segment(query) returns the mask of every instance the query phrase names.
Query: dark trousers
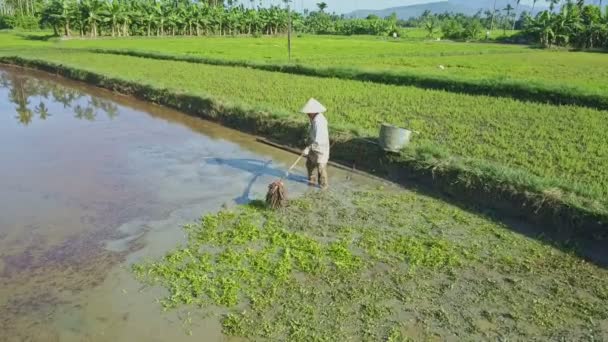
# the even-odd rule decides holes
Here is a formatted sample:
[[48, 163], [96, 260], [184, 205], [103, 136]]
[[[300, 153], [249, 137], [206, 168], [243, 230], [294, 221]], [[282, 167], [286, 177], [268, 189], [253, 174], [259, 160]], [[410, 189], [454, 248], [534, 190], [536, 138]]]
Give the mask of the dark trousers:
[[323, 164], [317, 162], [317, 158], [311, 153], [307, 159], [306, 165], [308, 172], [308, 180], [310, 185], [319, 185], [323, 189], [327, 188], [328, 186], [327, 164], [323, 163]]

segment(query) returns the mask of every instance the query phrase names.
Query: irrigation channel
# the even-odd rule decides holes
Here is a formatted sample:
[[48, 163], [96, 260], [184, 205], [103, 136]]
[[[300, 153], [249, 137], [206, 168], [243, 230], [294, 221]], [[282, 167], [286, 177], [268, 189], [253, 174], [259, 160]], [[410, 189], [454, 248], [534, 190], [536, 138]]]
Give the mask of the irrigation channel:
[[[196, 319], [197, 324], [191, 326], [192, 338], [184, 333], [183, 324], [192, 318], [182, 310], [164, 313], [155, 299], [163, 295], [150, 290], [143, 291], [128, 267], [133, 261], [159, 257], [185, 239], [181, 226], [198, 218], [205, 213], [263, 198], [269, 183], [278, 178], [295, 159], [294, 155], [257, 142], [255, 138], [178, 112], [42, 73], [7, 67], [0, 67], [0, 316], [0, 340], [80, 341], [85, 340], [138, 341], [221, 340], [220, 312]], [[376, 181], [338, 169], [330, 169], [333, 188], [377, 185]], [[311, 190], [305, 183], [303, 164], [286, 182], [292, 198]]]

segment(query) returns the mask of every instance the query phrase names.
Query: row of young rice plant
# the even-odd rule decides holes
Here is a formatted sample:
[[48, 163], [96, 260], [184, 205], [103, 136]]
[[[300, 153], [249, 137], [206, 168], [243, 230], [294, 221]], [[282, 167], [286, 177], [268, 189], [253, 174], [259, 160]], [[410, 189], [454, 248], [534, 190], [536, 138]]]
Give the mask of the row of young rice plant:
[[28, 32], [26, 31], [8, 31], [0, 30], [0, 48], [3, 50], [15, 49], [19, 48], [23, 49], [24, 48], [46, 47], [56, 45], [56, 41], [50, 41], [52, 33], [43, 31]]
[[74, 40], [60, 41], [42, 33], [22, 33], [0, 33], [0, 39], [3, 49], [42, 46], [93, 49], [97, 52], [109, 52], [151, 58], [175, 60], [221, 65], [253, 67], [271, 71], [369, 81], [401, 85], [414, 85], [419, 87], [524, 99], [528, 101], [561, 104], [567, 103], [604, 109], [608, 108], [608, 84], [605, 80], [608, 76], [608, 60], [600, 53], [537, 50], [529, 47], [481, 43], [462, 43], [426, 41], [408, 42], [368, 37], [303, 37], [295, 39], [292, 64], [286, 69], [284, 41], [279, 37], [269, 37], [257, 39], [220, 37], [208, 38], [119, 38], [95, 40]]
[[99, 73], [105, 75], [184, 93], [212, 96], [225, 101], [283, 113], [305, 121], [304, 117], [296, 113], [307, 97], [316, 97], [329, 108], [328, 116], [333, 129], [352, 130], [361, 134], [375, 136], [381, 121], [411, 128], [420, 132], [415, 138], [415, 143], [438, 145], [457, 155], [492, 161], [507, 166], [525, 170], [541, 177], [556, 179], [586, 197], [603, 200], [608, 193], [608, 137], [604, 134], [608, 125], [606, 118], [607, 112], [572, 106], [559, 106], [519, 102], [512, 99], [465, 95], [446, 92], [342, 80], [289, 75], [241, 68], [223, 67], [73, 51], [41, 50], [25, 50], [20, 53], [23, 57], [45, 60]]
[[493, 80], [494, 82], [519, 81], [534, 83], [540, 86], [544, 84], [553, 87], [561, 87], [565, 90], [572, 89], [579, 89], [589, 94], [607, 95], [608, 91], [608, 59], [605, 55], [597, 53], [561, 51], [538, 51], [514, 54], [513, 53], [481, 54], [472, 56], [460, 55], [432, 56], [377, 57], [362, 59], [354, 58], [341, 60], [346, 65], [353, 65], [368, 70], [380, 69], [385, 70], [406, 70], [411, 73], [443, 77], [456, 80]]
[[[327, 67], [356, 68], [369, 71], [407, 72], [416, 74], [438, 76], [456, 80], [492, 80], [496, 82], [513, 81], [531, 82], [552, 87], [577, 88], [591, 94], [605, 94], [608, 90], [608, 60], [604, 54], [579, 52], [537, 50], [527, 46], [481, 43], [464, 43], [425, 41], [413, 42], [382, 39], [305, 36], [294, 39], [292, 49], [292, 62], [315, 67]], [[135, 39], [131, 38], [96, 40], [68, 40], [56, 45], [63, 47], [113, 49], [124, 49], [232, 60], [243, 60], [268, 63], [287, 63], [284, 38], [217, 38], [193, 38]]]
[[[515, 53], [531, 51], [528, 47], [515, 45], [424, 41], [415, 42], [373, 37], [302, 36], [292, 39], [292, 62], [311, 64], [343, 65], [342, 59], [357, 59], [363, 61], [370, 58], [414, 56], [470, 55], [503, 53]], [[87, 40], [76, 39], [62, 41], [57, 45], [62, 47], [136, 49], [169, 53], [186, 54], [217, 58], [277, 63], [288, 62], [286, 37], [263, 37], [259, 38], [239, 37], [219, 37], [141, 38], [122, 38]]]

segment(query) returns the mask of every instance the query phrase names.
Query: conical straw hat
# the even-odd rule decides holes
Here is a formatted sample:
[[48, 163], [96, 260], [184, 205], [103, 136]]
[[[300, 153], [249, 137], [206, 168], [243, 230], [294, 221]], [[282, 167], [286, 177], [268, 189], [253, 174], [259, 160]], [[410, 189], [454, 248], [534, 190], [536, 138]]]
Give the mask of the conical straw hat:
[[327, 110], [322, 104], [312, 97], [305, 105], [302, 109], [301, 112], [305, 114], [325, 113]]

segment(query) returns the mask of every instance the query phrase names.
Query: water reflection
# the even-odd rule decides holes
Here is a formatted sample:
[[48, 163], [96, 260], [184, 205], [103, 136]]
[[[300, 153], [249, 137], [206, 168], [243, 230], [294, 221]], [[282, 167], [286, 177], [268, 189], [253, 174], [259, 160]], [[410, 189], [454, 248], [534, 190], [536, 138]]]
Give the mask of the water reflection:
[[49, 82], [39, 79], [19, 75], [15, 73], [8, 73], [0, 71], [0, 87], [8, 89], [8, 101], [15, 104], [16, 119], [22, 126], [28, 126], [36, 119], [44, 121], [48, 118], [53, 116], [46, 102], [62, 103], [64, 109], [71, 108], [74, 113], [74, 117], [78, 119], [90, 121], [95, 121], [100, 113], [104, 114], [110, 119], [114, 119], [118, 114], [118, 109], [117, 105], [109, 101], [87, 95], [76, 89], [68, 88], [62, 86], [56, 83]]

